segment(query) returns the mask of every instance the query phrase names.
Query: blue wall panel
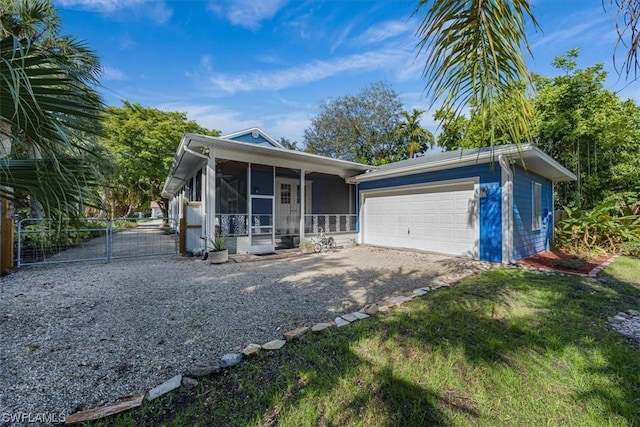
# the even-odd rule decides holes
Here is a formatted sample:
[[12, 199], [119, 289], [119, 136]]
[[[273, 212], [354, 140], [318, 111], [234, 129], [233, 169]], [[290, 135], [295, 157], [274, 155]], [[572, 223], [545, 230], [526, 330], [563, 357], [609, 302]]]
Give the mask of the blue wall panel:
[[258, 138], [254, 138], [251, 132], [248, 133], [244, 134], [233, 137], [231, 140], [249, 143], [260, 145], [264, 145], [273, 147], [275, 146], [260, 134], [258, 134]]
[[[360, 183], [358, 192], [365, 190], [381, 189], [393, 187], [467, 178], [479, 176], [480, 180], [480, 187], [487, 187], [487, 197], [480, 199], [479, 216], [480, 237], [479, 248], [479, 256], [481, 260], [500, 262], [502, 258], [502, 226], [501, 203], [501, 169], [497, 163], [490, 163], [432, 172], [421, 173]], [[358, 204], [361, 199], [358, 195]]]
[[[513, 179], [514, 192], [513, 197], [513, 260], [516, 261], [547, 249], [553, 230], [553, 219], [548, 213], [553, 211], [553, 186], [551, 181], [517, 167]], [[542, 221], [540, 230], [533, 230], [533, 182], [541, 183], [542, 187]]]
[[502, 262], [502, 202], [501, 204], [502, 194], [500, 182], [492, 182], [490, 183], [481, 184], [481, 188], [486, 187], [486, 198], [480, 198], [479, 220], [480, 224], [480, 259], [485, 261], [496, 262]]

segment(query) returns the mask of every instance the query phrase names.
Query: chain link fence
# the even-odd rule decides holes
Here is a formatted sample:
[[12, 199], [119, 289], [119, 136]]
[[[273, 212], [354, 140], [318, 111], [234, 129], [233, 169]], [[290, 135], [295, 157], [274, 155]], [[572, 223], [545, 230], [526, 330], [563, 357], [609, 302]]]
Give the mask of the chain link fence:
[[110, 261], [114, 259], [167, 255], [176, 255], [178, 251], [178, 228], [177, 221], [171, 218], [157, 219], [137, 219], [125, 218], [110, 220], [90, 219], [56, 222], [44, 219], [27, 218], [19, 221], [16, 226], [16, 265], [20, 267], [28, 265], [86, 261]]

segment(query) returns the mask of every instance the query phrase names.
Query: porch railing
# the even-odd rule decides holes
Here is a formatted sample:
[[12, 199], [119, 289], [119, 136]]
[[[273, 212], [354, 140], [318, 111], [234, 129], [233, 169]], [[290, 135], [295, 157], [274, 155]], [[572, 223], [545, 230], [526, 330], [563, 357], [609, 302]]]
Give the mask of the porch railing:
[[248, 214], [220, 214], [216, 216], [216, 234], [220, 234], [226, 236], [239, 236], [248, 235]]
[[305, 216], [305, 233], [311, 234], [316, 233], [318, 228], [322, 228], [326, 233], [356, 232], [356, 222], [357, 214], [309, 214]]
[[[344, 233], [356, 231], [356, 214], [307, 214], [305, 217], [305, 234], [311, 234], [316, 233], [318, 228], [322, 228], [326, 233]], [[216, 217], [216, 232], [223, 235], [231, 237], [248, 235], [248, 226], [249, 214], [218, 214]], [[276, 235], [299, 234], [299, 223], [296, 216], [287, 215], [285, 221], [277, 221], [283, 218], [276, 218]], [[259, 218], [255, 219], [254, 224], [260, 224]], [[258, 217], [265, 217], [263, 214]]]

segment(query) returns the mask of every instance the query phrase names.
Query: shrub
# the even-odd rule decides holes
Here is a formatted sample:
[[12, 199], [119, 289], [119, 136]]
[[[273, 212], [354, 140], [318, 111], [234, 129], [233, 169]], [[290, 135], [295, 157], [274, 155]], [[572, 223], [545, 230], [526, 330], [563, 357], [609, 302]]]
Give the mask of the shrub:
[[620, 252], [624, 245], [640, 245], [640, 201], [636, 192], [626, 192], [617, 194], [606, 199], [600, 204], [589, 210], [582, 210], [578, 208], [565, 207], [567, 218], [557, 223], [555, 231], [556, 246], [576, 252], [591, 251], [601, 249], [610, 252]]
[[214, 251], [221, 251], [226, 249], [226, 238], [223, 236], [217, 236], [213, 237], [208, 237], [208, 240], [212, 248], [211, 250]]
[[632, 242], [626, 242], [622, 245], [621, 250], [622, 255], [627, 255], [635, 258], [639, 258], [640, 260], [640, 241], [634, 241]]

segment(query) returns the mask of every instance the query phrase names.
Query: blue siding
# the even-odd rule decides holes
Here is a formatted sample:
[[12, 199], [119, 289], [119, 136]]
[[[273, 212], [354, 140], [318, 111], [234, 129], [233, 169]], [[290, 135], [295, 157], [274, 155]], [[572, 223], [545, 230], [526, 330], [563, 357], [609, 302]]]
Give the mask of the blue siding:
[[264, 145], [272, 147], [276, 146], [273, 144], [262, 135], [259, 133], [257, 138], [254, 138], [251, 132], [236, 136], [230, 139], [232, 140], [260, 145]]
[[[518, 167], [515, 171], [513, 179], [513, 250], [513, 260], [516, 261], [547, 249], [553, 230], [553, 221], [550, 215], [545, 215], [552, 211], [553, 193], [553, 185], [551, 181], [532, 173], [526, 171]], [[542, 221], [540, 230], [533, 230], [533, 182], [541, 183], [542, 187]]]
[[479, 256], [481, 260], [496, 262], [502, 261], [502, 226], [501, 203], [501, 169], [497, 163], [491, 164], [489, 163], [453, 169], [415, 174], [360, 183], [358, 190], [358, 204], [360, 200], [360, 191], [434, 182], [474, 177], [478, 176], [480, 180], [480, 187], [487, 187], [487, 197], [480, 200], [479, 215], [480, 238], [479, 247]]
[[479, 219], [480, 229], [480, 259], [484, 261], [497, 262], [502, 262], [502, 191], [500, 182], [492, 182], [479, 185], [482, 192], [482, 187], [487, 187], [487, 197], [480, 199]]

